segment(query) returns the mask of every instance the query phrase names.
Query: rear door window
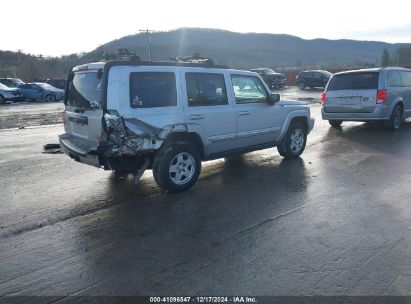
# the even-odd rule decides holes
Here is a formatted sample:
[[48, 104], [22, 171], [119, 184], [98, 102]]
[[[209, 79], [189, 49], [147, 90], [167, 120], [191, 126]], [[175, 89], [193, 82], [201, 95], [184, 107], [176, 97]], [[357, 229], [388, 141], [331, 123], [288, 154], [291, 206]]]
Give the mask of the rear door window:
[[411, 87], [411, 72], [409, 71], [401, 71], [400, 74], [402, 81], [403, 85], [407, 87]]
[[388, 71], [387, 78], [388, 86], [391, 87], [402, 87], [403, 85], [400, 75], [399, 71]]
[[312, 78], [313, 77], [313, 73], [311, 72], [307, 72], [303, 74], [303, 77], [306, 78]]
[[176, 106], [177, 104], [176, 80], [174, 72], [134, 72], [130, 74], [130, 106], [133, 108], [142, 108], [165, 107]]
[[185, 75], [187, 91], [188, 103], [189, 107], [198, 106], [209, 106], [224, 105], [228, 105], [228, 101], [225, 84], [224, 75], [220, 74], [204, 73], [186, 73]]
[[355, 73], [351, 73], [336, 75], [332, 78], [328, 86], [327, 90], [330, 91], [344, 90], [367, 89], [377, 89], [378, 85], [379, 73], [377, 72], [357, 72]]

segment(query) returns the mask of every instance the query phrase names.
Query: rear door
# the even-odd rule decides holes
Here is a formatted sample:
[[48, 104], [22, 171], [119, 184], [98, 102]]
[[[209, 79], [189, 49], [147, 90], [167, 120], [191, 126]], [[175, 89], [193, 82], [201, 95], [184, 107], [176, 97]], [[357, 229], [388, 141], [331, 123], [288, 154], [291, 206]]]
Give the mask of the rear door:
[[371, 113], [375, 110], [379, 76], [379, 72], [355, 72], [351, 73], [347, 73], [335, 75], [333, 77], [329, 83], [326, 90], [326, 97], [324, 105], [324, 111], [331, 113]]
[[103, 133], [102, 124], [103, 110], [101, 106], [101, 70], [85, 70], [83, 71], [78, 71], [73, 73], [69, 82], [67, 96], [65, 101], [66, 105], [64, 115], [64, 120], [65, 132], [69, 135], [86, 140], [93, 144], [97, 144], [101, 141], [102, 131]]
[[213, 154], [230, 150], [234, 150], [236, 146], [236, 120], [234, 108], [229, 102], [227, 92], [227, 84], [224, 74], [220, 72], [198, 72], [194, 71], [183, 71], [182, 76], [183, 90], [186, 95], [184, 107], [185, 118], [190, 130], [197, 130], [206, 137], [207, 145], [206, 149], [207, 154]]
[[313, 73], [311, 72], [306, 72], [306, 74], [305, 72], [303, 76], [304, 78], [304, 82], [305, 86], [310, 87], [313, 85]]
[[314, 72], [313, 75], [313, 80], [312, 87], [323, 87], [324, 85], [324, 84], [321, 73], [319, 72]]

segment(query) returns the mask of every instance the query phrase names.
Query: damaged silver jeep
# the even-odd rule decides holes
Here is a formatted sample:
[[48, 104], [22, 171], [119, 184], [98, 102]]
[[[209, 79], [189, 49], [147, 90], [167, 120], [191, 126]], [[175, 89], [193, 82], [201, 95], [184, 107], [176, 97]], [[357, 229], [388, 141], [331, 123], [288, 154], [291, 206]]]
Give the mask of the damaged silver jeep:
[[209, 160], [276, 146], [282, 157], [291, 158], [300, 156], [305, 148], [308, 133], [312, 130], [314, 123], [309, 107], [301, 102], [280, 100], [279, 94], [272, 94], [259, 75], [252, 72], [229, 69], [221, 66], [176, 62], [107, 61], [75, 66], [70, 72], [65, 97], [64, 125], [65, 133], [60, 136], [61, 149], [70, 157], [80, 162], [108, 170], [136, 173], [139, 178], [146, 169], [152, 169], [155, 180], [160, 187], [171, 192], [186, 190], [195, 183], [200, 173], [202, 161]]

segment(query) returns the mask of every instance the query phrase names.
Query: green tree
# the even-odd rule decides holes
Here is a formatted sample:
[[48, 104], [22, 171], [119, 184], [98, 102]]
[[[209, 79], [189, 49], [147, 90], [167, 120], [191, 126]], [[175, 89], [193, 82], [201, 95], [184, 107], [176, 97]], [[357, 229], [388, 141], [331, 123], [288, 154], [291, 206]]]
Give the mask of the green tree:
[[390, 55], [387, 49], [384, 49], [382, 54], [381, 57], [381, 66], [384, 67], [388, 66], [390, 63]]

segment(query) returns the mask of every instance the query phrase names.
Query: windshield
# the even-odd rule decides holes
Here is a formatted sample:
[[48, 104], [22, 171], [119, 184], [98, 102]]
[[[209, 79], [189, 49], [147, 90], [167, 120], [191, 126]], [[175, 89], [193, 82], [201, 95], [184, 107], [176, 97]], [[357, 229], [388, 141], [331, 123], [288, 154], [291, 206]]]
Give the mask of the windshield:
[[361, 73], [357, 72], [355, 73], [351, 73], [336, 75], [332, 78], [328, 86], [327, 91], [345, 90], [362, 89], [378, 89], [378, 84], [379, 72], [367, 72]]
[[330, 78], [333, 74], [327, 71], [323, 71], [322, 73], [326, 78]]
[[270, 69], [266, 69], [262, 72], [265, 74], [273, 74], [276, 72], [274, 70]]
[[255, 72], [261, 75], [264, 75], [271, 74], [275, 73], [275, 71], [271, 69], [267, 68], [263, 69], [252, 69], [249, 71]]
[[56, 88], [46, 83], [36, 83], [37, 85], [45, 89], [51, 90], [55, 90]]
[[101, 78], [98, 77], [99, 72], [95, 71], [89, 71], [85, 72], [77, 72], [72, 79], [69, 84], [69, 90], [68, 95], [67, 104], [72, 106], [86, 108], [92, 108], [91, 104], [96, 105], [100, 105], [101, 93]]

